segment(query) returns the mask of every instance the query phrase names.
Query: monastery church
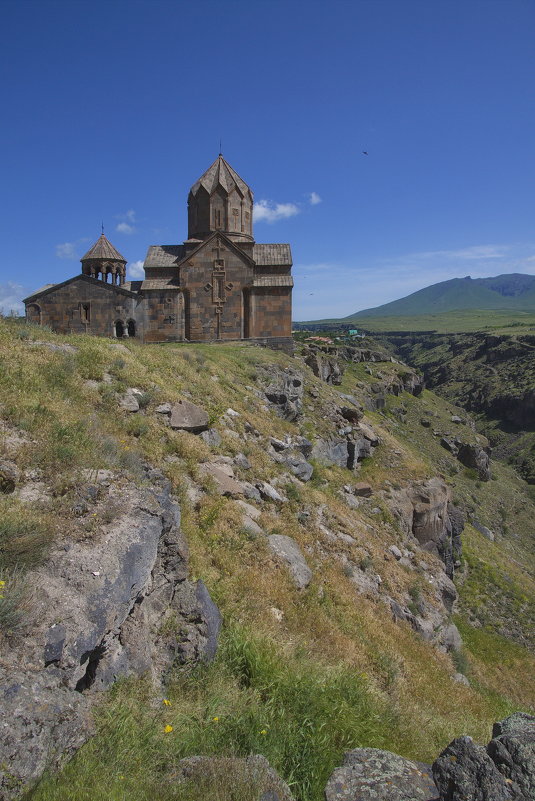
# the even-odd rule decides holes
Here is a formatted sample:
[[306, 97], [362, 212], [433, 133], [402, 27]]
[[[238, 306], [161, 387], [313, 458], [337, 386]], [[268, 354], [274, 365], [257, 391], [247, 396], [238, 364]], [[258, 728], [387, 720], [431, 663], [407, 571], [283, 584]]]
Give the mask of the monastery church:
[[142, 342], [211, 341], [252, 340], [262, 344], [285, 349], [291, 347], [291, 294], [293, 285], [291, 252], [289, 244], [257, 244], [253, 236], [253, 192], [220, 154], [216, 160], [191, 188], [188, 198], [188, 239], [181, 245], [157, 245], [149, 247], [144, 264], [145, 278], [141, 281], [126, 281], [126, 261], [103, 233], [81, 260], [81, 273], [59, 284], [48, 284], [25, 299], [27, 320], [50, 327], [57, 333], [89, 333], [101, 336], [136, 337]]

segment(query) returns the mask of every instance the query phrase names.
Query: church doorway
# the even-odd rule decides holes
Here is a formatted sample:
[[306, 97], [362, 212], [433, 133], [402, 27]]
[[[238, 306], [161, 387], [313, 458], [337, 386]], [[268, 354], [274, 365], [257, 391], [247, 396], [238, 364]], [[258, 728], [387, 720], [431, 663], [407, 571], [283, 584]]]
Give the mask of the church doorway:
[[136, 328], [135, 323], [133, 320], [129, 320], [127, 324], [127, 327], [128, 337], [135, 337], [136, 335]]
[[115, 336], [118, 338], [123, 338], [125, 332], [123, 323], [121, 321], [117, 321], [115, 324]]

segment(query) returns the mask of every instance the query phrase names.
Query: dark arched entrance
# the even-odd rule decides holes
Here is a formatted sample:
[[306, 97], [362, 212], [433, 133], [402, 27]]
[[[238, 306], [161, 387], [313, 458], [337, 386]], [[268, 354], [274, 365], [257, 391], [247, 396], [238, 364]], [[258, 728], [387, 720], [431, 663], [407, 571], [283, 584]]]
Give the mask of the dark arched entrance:
[[127, 329], [128, 337], [135, 337], [136, 335], [136, 326], [134, 321], [133, 320], [129, 320], [127, 324]]
[[115, 324], [115, 337], [120, 338], [124, 337], [124, 326], [122, 322], [118, 320]]

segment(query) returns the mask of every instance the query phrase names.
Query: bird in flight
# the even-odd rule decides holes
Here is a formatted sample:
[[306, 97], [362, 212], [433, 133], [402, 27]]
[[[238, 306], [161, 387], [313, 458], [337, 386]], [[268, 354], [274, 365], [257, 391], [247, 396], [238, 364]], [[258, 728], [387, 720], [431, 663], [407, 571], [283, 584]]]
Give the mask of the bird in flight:
[[363, 154], [367, 156], [369, 155], [367, 151], [362, 151]]

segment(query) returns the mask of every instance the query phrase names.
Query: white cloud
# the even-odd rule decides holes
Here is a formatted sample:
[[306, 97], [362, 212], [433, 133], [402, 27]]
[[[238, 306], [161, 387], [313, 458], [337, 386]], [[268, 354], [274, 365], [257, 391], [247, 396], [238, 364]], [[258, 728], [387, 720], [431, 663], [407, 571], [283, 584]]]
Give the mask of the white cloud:
[[322, 202], [322, 198], [315, 192], [311, 192], [308, 196], [310, 205], [316, 205]]
[[25, 310], [22, 302], [22, 298], [28, 295], [29, 291], [22, 286], [13, 282], [8, 282], [5, 284], [0, 284], [0, 313], [7, 315], [14, 312], [20, 315], [24, 315]]
[[458, 260], [474, 260], [504, 258], [510, 249], [510, 246], [502, 245], [479, 245], [457, 250], [447, 250], [423, 252], [412, 254], [413, 257], [424, 259], [444, 258]]
[[136, 211], [130, 208], [127, 212], [116, 215], [116, 219], [120, 220], [115, 229], [117, 232], [130, 235], [136, 231], [135, 225], [136, 219]]
[[115, 230], [118, 232], [126, 234], [131, 234], [135, 232], [135, 227], [126, 222], [122, 222], [117, 225]]
[[128, 265], [128, 273], [131, 278], [136, 279], [144, 279], [145, 275], [143, 267], [144, 261], [139, 259], [138, 261], [132, 262]]
[[259, 200], [254, 207], [254, 221], [259, 222], [264, 221], [269, 223], [273, 223], [279, 220], [291, 217], [300, 213], [299, 207], [294, 203], [274, 203], [268, 200]]
[[76, 260], [78, 257], [76, 252], [77, 242], [67, 242], [56, 245], [56, 256], [61, 259], [70, 260]]

